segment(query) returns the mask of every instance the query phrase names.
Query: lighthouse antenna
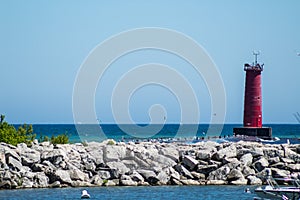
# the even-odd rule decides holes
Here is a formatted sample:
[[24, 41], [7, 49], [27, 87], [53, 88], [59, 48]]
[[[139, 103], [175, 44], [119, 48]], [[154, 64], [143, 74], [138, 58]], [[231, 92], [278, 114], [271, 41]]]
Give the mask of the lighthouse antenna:
[[255, 56], [255, 61], [254, 65], [258, 64], [257, 63], [257, 56], [261, 54], [260, 53], [259, 51], [253, 51], [253, 55]]

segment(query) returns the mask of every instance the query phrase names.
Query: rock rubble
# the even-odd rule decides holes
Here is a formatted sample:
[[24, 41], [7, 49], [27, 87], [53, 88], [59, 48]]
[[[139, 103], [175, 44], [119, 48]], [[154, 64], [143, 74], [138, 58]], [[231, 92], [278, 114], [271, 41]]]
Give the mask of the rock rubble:
[[273, 176], [277, 177], [298, 176], [300, 172], [300, 145], [273, 145], [250, 142], [224, 143], [220, 144], [211, 141], [194, 144], [172, 143], [154, 143], [150, 142], [134, 143], [118, 143], [114, 144], [110, 141], [105, 141], [101, 143], [91, 142], [84, 145], [80, 143], [60, 145], [53, 145], [48, 142], [39, 143], [34, 142], [30, 148], [25, 144], [18, 144], [17, 147], [0, 142], [0, 189], [26, 188], [65, 187], [110, 186], [136, 186], [159, 185], [220, 185], [224, 184], [241, 185], [259, 185], [264, 183], [263, 176], [267, 168], [271, 169]]

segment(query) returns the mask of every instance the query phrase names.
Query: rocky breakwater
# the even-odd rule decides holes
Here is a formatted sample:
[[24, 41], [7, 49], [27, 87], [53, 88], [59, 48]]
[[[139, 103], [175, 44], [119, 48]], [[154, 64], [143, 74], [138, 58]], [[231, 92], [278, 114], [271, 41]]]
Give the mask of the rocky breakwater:
[[119, 185], [123, 186], [156, 185], [207, 185], [211, 184], [258, 185], [263, 183], [262, 177], [267, 167], [271, 169], [273, 176], [279, 177], [296, 176], [300, 173], [300, 145], [265, 145], [257, 143], [244, 142], [219, 144], [211, 141], [198, 143], [194, 145], [174, 143], [155, 143], [145, 142], [137, 144], [131, 143], [120, 143], [114, 144], [111, 140], [100, 143], [92, 142], [84, 145], [80, 144], [53, 145], [48, 142], [39, 143], [35, 142], [30, 148], [24, 144], [20, 144], [16, 147], [0, 142], [0, 188], [4, 189], [15, 188], [65, 187], [90, 186], [114, 186]]

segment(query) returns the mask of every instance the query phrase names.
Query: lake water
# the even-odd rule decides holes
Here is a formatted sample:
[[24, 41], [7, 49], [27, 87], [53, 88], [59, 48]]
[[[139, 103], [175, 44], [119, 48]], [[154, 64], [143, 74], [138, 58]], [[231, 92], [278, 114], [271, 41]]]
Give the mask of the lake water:
[[[69, 137], [71, 142], [81, 142], [82, 140], [93, 141], [101, 141], [108, 138], [118, 141], [123, 139], [128, 140], [135, 138], [134, 135], [143, 136], [144, 133], [139, 133], [138, 127], [131, 125], [125, 125], [128, 132], [123, 131], [118, 125], [114, 124], [90, 125], [79, 125], [80, 133], [79, 135], [78, 132], [74, 124], [34, 124], [33, 127], [34, 131], [37, 135], [37, 140], [41, 135], [51, 137], [52, 135], [57, 136], [55, 135], [66, 133]], [[149, 134], [154, 135], [150, 138], [172, 138], [178, 136], [178, 130], [181, 125], [182, 132], [181, 137], [191, 138], [196, 136], [201, 138], [207, 132], [209, 125], [205, 124], [196, 125], [196, 132], [194, 129], [195, 125], [166, 124], [156, 133], [157, 126], [161, 125], [154, 125], [152, 129], [148, 129]], [[300, 124], [269, 124], [265, 125], [272, 128], [273, 137], [286, 138], [290, 138], [290, 143], [297, 143], [299, 142], [298, 138], [300, 138]], [[219, 130], [214, 133], [217, 136], [233, 136], [233, 127], [241, 127], [241, 124], [225, 124], [219, 133], [220, 125], [216, 125], [212, 126], [212, 130]], [[98, 133], [99, 129], [100, 128], [103, 133], [102, 136]], [[14, 125], [17, 127], [18, 125]]]
[[[32, 189], [10, 190], [0, 190], [0, 199], [19, 200], [26, 200], [31, 199], [38, 200], [71, 199], [80, 199], [82, 189], [87, 189], [92, 198], [89, 199], [110, 200], [120, 199], [127, 200], [166, 200], [166, 199], [173, 200], [215, 200], [219, 199], [242, 200], [247, 200], [252, 199], [256, 195], [243, 192], [249, 186], [149, 186], [147, 187], [103, 187], [81, 188], [66, 188], [44, 189]], [[250, 190], [253, 191], [255, 187], [251, 185]]]

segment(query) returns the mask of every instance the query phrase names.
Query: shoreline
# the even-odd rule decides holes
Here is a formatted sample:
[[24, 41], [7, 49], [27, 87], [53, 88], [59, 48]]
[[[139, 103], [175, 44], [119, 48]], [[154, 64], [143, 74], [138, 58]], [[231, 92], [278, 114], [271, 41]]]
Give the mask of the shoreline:
[[271, 169], [273, 176], [278, 178], [295, 177], [300, 176], [300, 144], [263, 144], [255, 142], [246, 142], [242, 141], [236, 142], [219, 143], [211, 141], [200, 142], [195, 144], [150, 142], [130, 143], [115, 142], [111, 139], [100, 143], [96, 142], [56, 145], [47, 142], [39, 143], [35, 141], [30, 148], [24, 143], [18, 144], [17, 147], [0, 142], [0, 189], [43, 188], [70, 187], [126, 186], [194, 185], [260, 185], [264, 183], [263, 177], [267, 168]]

